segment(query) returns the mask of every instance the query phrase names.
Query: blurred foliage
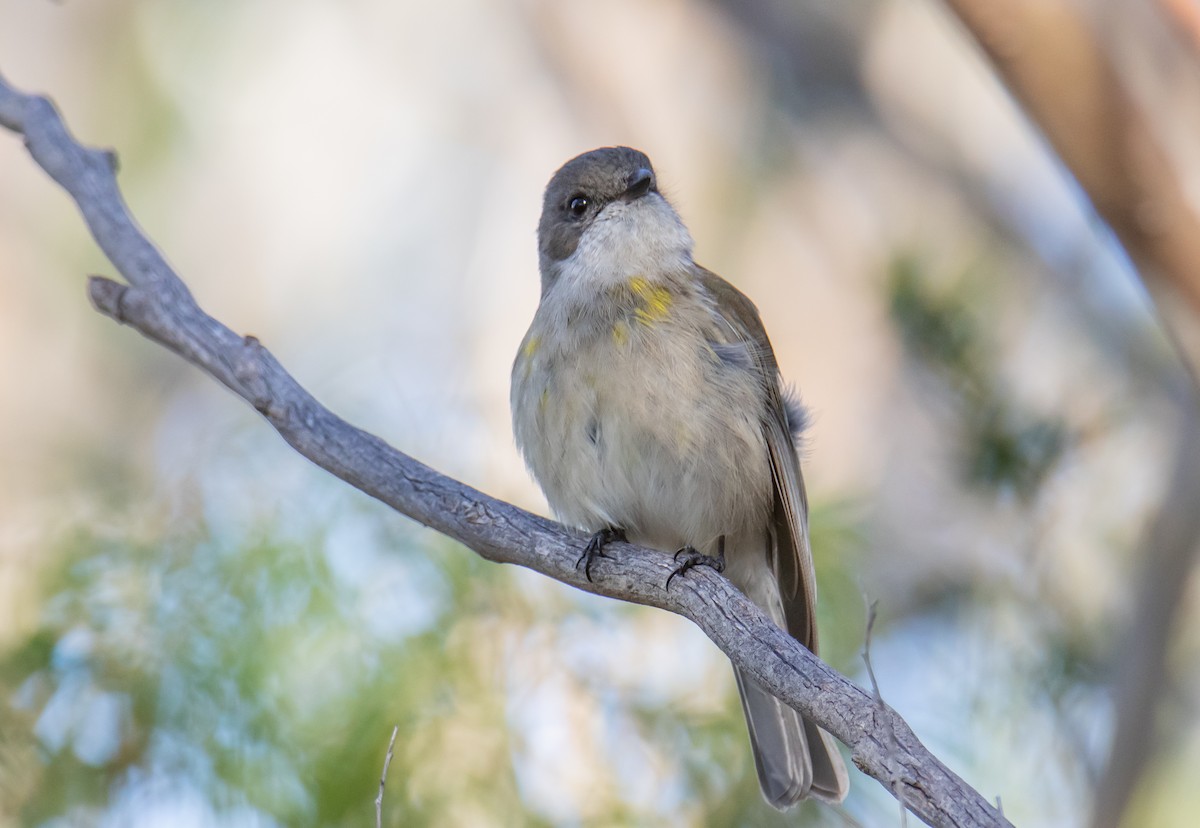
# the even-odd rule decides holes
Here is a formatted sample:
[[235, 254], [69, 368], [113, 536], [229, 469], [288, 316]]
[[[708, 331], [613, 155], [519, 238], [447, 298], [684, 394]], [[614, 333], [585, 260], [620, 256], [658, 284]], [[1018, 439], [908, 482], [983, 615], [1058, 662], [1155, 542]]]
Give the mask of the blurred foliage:
[[972, 292], [973, 285], [965, 275], [940, 292], [933, 289], [916, 256], [900, 256], [892, 261], [887, 287], [891, 316], [909, 352], [938, 375], [957, 403], [954, 419], [961, 430], [960, 446], [964, 476], [969, 483], [992, 490], [1011, 489], [1029, 501], [1069, 446], [1070, 434], [1063, 420], [1040, 416], [1017, 406], [1002, 379], [995, 357], [997, 346], [977, 317], [990, 305]]
[[[362, 618], [362, 590], [345, 582], [323, 538], [284, 543], [266, 527], [247, 542], [230, 542], [201, 526], [184, 531], [177, 526], [155, 542], [131, 543], [79, 527], [45, 571], [41, 623], [0, 659], [0, 691], [13, 703], [0, 708], [0, 787], [5, 817], [22, 825], [127, 823], [153, 791], [208, 815], [204, 824], [369, 825], [391, 724], [400, 728], [384, 802], [387, 825], [467, 824], [538, 825], [558, 822], [530, 808], [519, 781], [527, 734], [509, 712], [513, 703], [550, 677], [508, 675], [523, 663], [511, 649], [547, 646], [553, 654], [572, 645], [582, 616], [585, 630], [636, 629], [661, 614], [554, 588], [550, 601], [515, 584], [508, 568], [495, 567], [437, 536], [390, 530], [384, 567], [402, 569], [396, 602], [415, 601], [420, 608], [395, 607], [407, 621], [397, 625]], [[793, 824], [762, 804], [732, 683], [726, 680], [720, 713], [690, 711], [669, 695], [637, 688], [577, 666], [570, 685], [614, 719], [632, 722], [632, 733], [670, 761], [662, 778], [683, 783], [669, 799], [688, 803], [671, 817], [660, 801], [630, 801], [598, 776], [596, 789], [607, 793], [583, 812], [588, 824], [698, 824], [770, 825]], [[848, 592], [851, 556], [832, 548], [854, 536], [841, 511], [817, 522], [817, 538], [827, 550], [820, 575], [829, 595]], [[854, 596], [822, 604], [827, 630], [854, 629], [828, 616], [861, 603]], [[824, 811], [803, 809], [803, 824], [829, 824]], [[570, 728], [547, 711], [538, 727]], [[831, 634], [830, 651], [846, 651], [848, 643]], [[724, 660], [713, 647], [704, 658]]]
[[4, 730], [25, 733], [21, 750], [39, 760], [22, 766], [15, 780], [6, 768], [5, 787], [26, 794], [14, 801], [22, 824], [39, 825], [58, 815], [91, 822], [131, 782], [143, 775], [161, 774], [199, 786], [217, 813], [249, 807], [288, 825], [360, 825], [369, 820], [390, 723], [398, 723], [405, 734], [392, 770], [389, 825], [437, 824], [446, 798], [468, 785], [479, 802], [493, 801], [498, 812], [513, 808], [518, 793], [504, 764], [471, 771], [469, 763], [446, 763], [455, 773], [442, 779], [414, 772], [416, 739], [426, 757], [442, 753], [448, 720], [470, 708], [494, 731], [500, 719], [487, 677], [473, 670], [472, 642], [447, 635], [447, 617], [469, 606], [476, 621], [494, 610], [484, 596], [498, 575], [460, 552], [440, 555], [450, 563], [437, 570], [437, 590], [446, 596], [419, 630], [396, 641], [372, 640], [352, 606], [354, 595], [339, 587], [319, 545], [287, 545], [264, 539], [246, 548], [225, 548], [201, 536], [176, 536], [155, 545], [135, 546], [109, 541], [81, 529], [46, 582], [45, 612], [40, 627], [0, 662], [0, 680], [17, 705], [5, 711]]
[[859, 667], [865, 632], [867, 603], [861, 583], [864, 553], [867, 543], [865, 536], [867, 523], [860, 501], [844, 498], [836, 501], [814, 503], [810, 517], [810, 540], [813, 549], [818, 583], [818, 625], [821, 658], [842, 672], [852, 675]]

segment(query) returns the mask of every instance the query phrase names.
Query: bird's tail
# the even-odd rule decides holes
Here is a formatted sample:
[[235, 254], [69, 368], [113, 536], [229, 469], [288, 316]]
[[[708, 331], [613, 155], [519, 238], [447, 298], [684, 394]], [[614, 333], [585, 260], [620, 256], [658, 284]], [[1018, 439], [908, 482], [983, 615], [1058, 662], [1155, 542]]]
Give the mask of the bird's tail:
[[739, 669], [735, 668], [735, 676], [748, 726], [753, 755], [762, 791], [769, 804], [781, 810], [787, 809], [802, 799], [811, 798], [830, 803], [842, 802], [847, 790], [847, 775], [842, 759], [831, 737], [764, 689]]

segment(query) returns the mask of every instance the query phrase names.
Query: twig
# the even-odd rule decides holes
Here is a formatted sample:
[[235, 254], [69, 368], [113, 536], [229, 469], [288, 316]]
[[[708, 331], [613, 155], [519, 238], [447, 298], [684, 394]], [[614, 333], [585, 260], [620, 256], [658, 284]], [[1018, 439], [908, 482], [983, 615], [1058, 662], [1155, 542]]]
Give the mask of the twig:
[[985, 799], [927, 751], [901, 717], [825, 664], [785, 633], [716, 571], [691, 572], [669, 592], [663, 587], [674, 566], [669, 555], [623, 543], [612, 544], [588, 581], [575, 565], [586, 538], [580, 533], [497, 500], [437, 472], [338, 418], [314, 399], [254, 337], [238, 335], [200, 309], [181, 280], [136, 225], [120, 197], [109, 155], [76, 144], [48, 99], [16, 92], [0, 78], [0, 124], [23, 134], [32, 157], [75, 198], [95, 239], [130, 285], [95, 276], [89, 280], [89, 295], [97, 310], [133, 328], [192, 362], [250, 403], [299, 453], [357, 488], [419, 522], [463, 543], [490, 561], [520, 565], [586, 591], [677, 613], [696, 623], [733, 662], [779, 698], [849, 746], [856, 766], [885, 784], [896, 779], [910, 809], [929, 824], [939, 826], [1008, 826]]
[[[868, 602], [866, 626], [862, 656], [872, 689], [872, 694], [876, 704], [881, 710], [886, 709], [873, 668], [870, 658], [870, 651], [873, 629], [877, 616], [878, 600]], [[900, 806], [900, 823], [903, 828], [907, 827], [907, 814], [908, 808], [904, 792], [896, 777], [889, 781], [889, 786]], [[899, 751], [899, 747], [892, 733], [889, 746]]]
[[385, 785], [391, 761], [393, 757], [394, 747], [398, 732], [398, 724], [393, 729], [383, 765], [379, 786], [378, 794], [375, 800], [376, 820], [376, 828], [382, 828], [382, 807]]

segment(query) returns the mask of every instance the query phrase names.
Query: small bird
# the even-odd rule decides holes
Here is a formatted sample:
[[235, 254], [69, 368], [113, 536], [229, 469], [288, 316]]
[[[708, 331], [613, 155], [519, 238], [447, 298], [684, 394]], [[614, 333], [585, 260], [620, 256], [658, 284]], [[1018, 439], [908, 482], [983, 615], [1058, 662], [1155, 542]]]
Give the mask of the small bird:
[[[516, 442], [558, 519], [594, 533], [580, 560], [588, 577], [607, 543], [618, 538], [675, 554], [679, 565], [666, 583], [699, 565], [720, 570], [783, 629], [816, 653], [815, 576], [808, 538], [806, 497], [795, 441], [804, 423], [803, 411], [783, 390], [774, 354], [755, 305], [737, 289], [693, 260], [693, 240], [677, 213], [660, 192], [651, 162], [644, 153], [628, 147], [606, 147], [583, 154], [562, 165], [547, 185], [538, 232], [541, 293], [539, 305], [513, 365], [511, 401]], [[844, 799], [848, 785], [845, 767], [833, 739], [735, 668], [761, 790], [769, 804], [783, 810], [808, 797], [834, 804]]]

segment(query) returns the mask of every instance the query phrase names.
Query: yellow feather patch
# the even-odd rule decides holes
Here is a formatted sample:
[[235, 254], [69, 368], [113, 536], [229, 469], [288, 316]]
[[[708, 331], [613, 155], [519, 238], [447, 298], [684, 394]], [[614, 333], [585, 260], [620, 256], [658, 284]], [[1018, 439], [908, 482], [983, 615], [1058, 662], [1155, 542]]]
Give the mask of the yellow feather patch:
[[649, 325], [667, 319], [673, 299], [669, 291], [662, 286], [653, 284], [643, 276], [634, 276], [628, 280], [628, 287], [641, 301], [641, 306], [635, 310], [635, 316], [638, 321], [644, 324]]
[[532, 358], [539, 348], [541, 343], [541, 337], [534, 335], [529, 337], [522, 346], [520, 352], [520, 360], [522, 364], [524, 377], [528, 378], [532, 371], [533, 363]]
[[526, 341], [522, 350], [523, 356], [527, 359], [532, 357], [537, 351], [541, 344], [541, 338], [535, 335], [529, 337]]
[[619, 321], [613, 325], [611, 332], [614, 344], [619, 347], [625, 345], [628, 340], [628, 327], [624, 322]]

